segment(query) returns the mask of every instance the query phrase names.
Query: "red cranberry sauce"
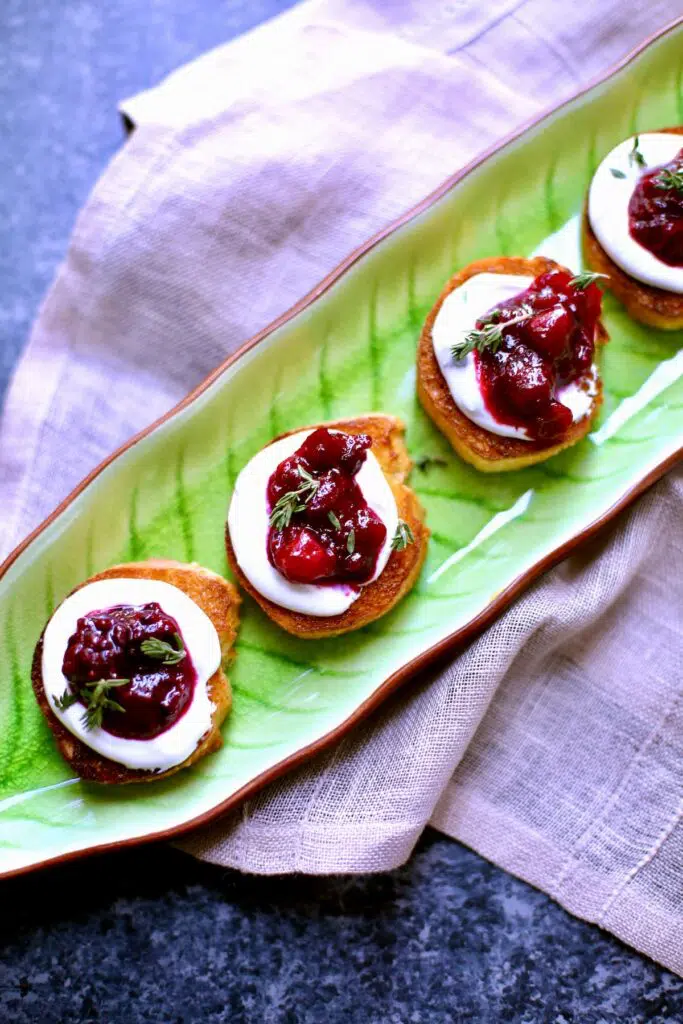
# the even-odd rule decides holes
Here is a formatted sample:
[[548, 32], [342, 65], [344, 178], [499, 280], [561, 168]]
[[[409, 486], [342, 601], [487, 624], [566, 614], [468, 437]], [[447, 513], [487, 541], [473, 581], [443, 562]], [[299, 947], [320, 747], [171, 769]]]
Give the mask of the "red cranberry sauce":
[[[183, 642], [184, 656], [175, 664], [165, 664], [163, 660], [146, 655], [141, 650], [142, 641], [153, 639], [164, 641], [175, 650], [179, 650], [178, 637], [183, 638], [176, 620], [164, 612], [155, 601], [138, 606], [121, 605], [91, 612], [78, 620], [76, 631], [69, 640], [63, 661], [62, 669], [73, 693], [86, 694], [90, 691], [83, 685], [101, 680], [128, 679], [129, 683], [111, 689], [107, 695], [123, 708], [123, 712], [107, 708], [103, 712], [102, 728], [116, 736], [131, 739], [151, 739], [170, 728], [185, 712], [191, 701], [197, 677], [190, 655]], [[88, 702], [84, 694], [78, 701], [85, 706]]]
[[302, 494], [288, 525], [279, 530], [277, 523], [270, 527], [267, 544], [270, 563], [290, 582], [313, 584], [361, 584], [370, 581], [375, 573], [378, 557], [386, 538], [386, 526], [367, 504], [354, 478], [365, 461], [372, 439], [366, 434], [352, 435], [319, 427], [306, 439], [295, 453], [281, 463], [269, 479], [267, 493], [269, 512], [285, 494], [299, 490], [309, 477], [309, 486]]
[[671, 177], [662, 172], [670, 172], [674, 175], [683, 173], [683, 149], [681, 149], [674, 160], [641, 176], [632, 194], [629, 204], [629, 230], [633, 239], [668, 266], [683, 267], [683, 191], [673, 187], [666, 187], [667, 180], [671, 182]]
[[[507, 321], [533, 311], [533, 315], [503, 330], [503, 341], [495, 352], [490, 348], [475, 353], [480, 386], [487, 409], [498, 422], [526, 429], [529, 437], [541, 443], [554, 442], [567, 432], [573, 421], [571, 410], [555, 399], [556, 387], [588, 376], [593, 362], [595, 334], [601, 310], [602, 292], [593, 282], [583, 289], [573, 287], [571, 274], [555, 268], [538, 276], [526, 290], [497, 306], [494, 322], [503, 325]], [[490, 321], [490, 313], [476, 322], [479, 329]]]

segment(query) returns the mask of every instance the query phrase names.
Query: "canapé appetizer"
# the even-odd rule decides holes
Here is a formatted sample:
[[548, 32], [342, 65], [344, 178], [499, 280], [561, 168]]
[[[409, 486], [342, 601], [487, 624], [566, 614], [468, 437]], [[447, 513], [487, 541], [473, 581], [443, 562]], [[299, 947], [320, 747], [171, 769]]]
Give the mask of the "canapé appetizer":
[[46, 626], [35, 650], [32, 678], [35, 694], [54, 734], [60, 753], [82, 778], [101, 783], [125, 783], [155, 780], [192, 764], [222, 745], [220, 727], [231, 707], [231, 690], [222, 666], [230, 659], [237, 629], [239, 598], [233, 585], [203, 567], [162, 560], [118, 565], [88, 580], [59, 605]]
[[601, 320], [601, 293], [592, 274], [575, 274], [548, 259], [500, 257], [476, 261], [459, 272], [446, 285], [424, 324], [418, 348], [418, 396], [425, 410], [463, 459], [485, 472], [518, 469], [546, 459], [580, 440], [588, 431], [601, 403], [601, 384], [595, 360], [595, 344], [607, 338]]
[[591, 183], [584, 217], [583, 236], [585, 258], [589, 267], [606, 276], [606, 283], [634, 319], [661, 329], [670, 330], [683, 328], [683, 128], [676, 127], [632, 137], [619, 144], [601, 162]]
[[275, 440], [251, 458], [238, 477], [229, 510], [226, 537], [228, 560], [239, 582], [270, 617], [284, 629], [302, 638], [328, 637], [354, 630], [384, 615], [406, 595], [416, 581], [425, 556], [428, 537], [421, 505], [404, 482], [412, 466], [403, 441], [403, 427], [399, 419], [381, 414], [370, 414], [295, 431]]

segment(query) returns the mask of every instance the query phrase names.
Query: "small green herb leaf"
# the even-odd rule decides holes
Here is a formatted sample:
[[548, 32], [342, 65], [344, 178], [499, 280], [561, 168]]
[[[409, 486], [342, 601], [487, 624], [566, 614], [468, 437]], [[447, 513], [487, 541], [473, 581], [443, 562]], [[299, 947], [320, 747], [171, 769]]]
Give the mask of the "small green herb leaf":
[[613, 177], [620, 179], [625, 179], [627, 176], [625, 172], [617, 168], [610, 168], [610, 172]]
[[269, 519], [270, 524], [277, 530], [282, 530], [290, 524], [293, 515], [304, 510], [307, 504], [316, 492], [320, 482], [300, 465], [296, 470], [303, 482], [301, 487], [282, 495], [275, 504], [271, 512]]
[[112, 689], [123, 686], [129, 683], [131, 679], [122, 679], [108, 679], [77, 684], [72, 684], [79, 687], [79, 692], [75, 692], [68, 687], [61, 696], [55, 699], [55, 705], [60, 711], [65, 711], [80, 700], [84, 700], [86, 707], [81, 720], [88, 730], [102, 726], [103, 714], [106, 709], [125, 712], [125, 708], [112, 699], [109, 695]]
[[305, 486], [311, 489], [314, 493], [316, 491], [319, 485], [319, 481], [303, 467], [300, 464], [297, 468], [298, 474], [304, 482]]
[[639, 145], [639, 137], [637, 134], [634, 138], [633, 146], [629, 154], [629, 161], [630, 163], [642, 168], [646, 166], [646, 161]]
[[480, 318], [480, 322], [485, 325], [494, 324], [500, 322], [502, 314], [500, 308], [495, 307], [482, 317]]
[[[503, 324], [486, 324], [486, 317], [490, 316], [490, 312], [482, 317], [480, 323], [486, 325], [478, 330], [467, 332], [464, 340], [453, 346], [451, 353], [456, 361], [463, 359], [473, 351], [482, 352], [487, 349], [491, 352], [497, 352], [503, 343], [503, 333], [507, 327], [512, 327], [516, 324], [522, 324], [537, 311], [524, 302], [519, 308], [519, 313]], [[491, 311], [497, 313], [500, 319], [500, 310], [496, 309]]]
[[79, 701], [79, 695], [73, 692], [67, 687], [61, 696], [54, 698], [54, 703], [58, 710], [65, 711]]
[[341, 528], [341, 523], [339, 519], [333, 511], [328, 511], [328, 518], [334, 527], [338, 532]]
[[683, 169], [672, 171], [668, 169], [663, 169], [657, 174], [653, 180], [655, 185], [658, 189], [683, 193]]
[[349, 554], [353, 554], [355, 550], [355, 530], [352, 528], [347, 537], [346, 547]]
[[453, 346], [451, 351], [454, 359], [459, 362], [475, 350], [481, 352], [488, 349], [495, 353], [503, 342], [502, 328], [494, 325], [490, 325], [480, 330], [475, 329], [467, 333], [463, 341]]
[[87, 729], [93, 729], [102, 725], [104, 711], [108, 709], [124, 712], [124, 708], [109, 697], [110, 690], [128, 684], [130, 679], [110, 679], [86, 684], [80, 694], [87, 700], [87, 706], [82, 720]]
[[570, 280], [570, 285], [576, 289], [583, 290], [600, 278], [608, 279], [609, 275], [590, 271], [582, 271]]
[[[503, 333], [506, 328], [525, 321], [535, 315], [535, 310], [527, 304], [523, 304], [518, 315], [502, 323], [486, 323], [486, 318], [492, 314], [488, 314], [479, 321], [486, 325], [480, 329], [476, 329], [467, 333], [463, 341], [453, 346], [451, 352], [454, 359], [458, 362], [475, 350], [481, 352], [488, 350], [494, 353], [500, 348], [503, 340]], [[499, 314], [499, 310], [494, 311]]]
[[414, 543], [415, 538], [411, 528], [405, 521], [399, 520], [398, 524], [391, 546], [393, 550], [399, 551], [404, 550], [410, 544]]
[[143, 654], [153, 659], [162, 661], [163, 664], [170, 665], [175, 665], [185, 658], [186, 652], [181, 636], [175, 632], [174, 637], [176, 643], [176, 647], [169, 643], [157, 638], [152, 638], [142, 641], [140, 649]]
[[59, 711], [66, 711], [80, 700], [84, 701], [86, 706], [82, 719], [84, 725], [88, 730], [102, 726], [103, 714], [106, 709], [125, 712], [125, 708], [109, 697], [110, 690], [128, 684], [130, 679], [122, 679], [109, 679], [73, 684], [79, 687], [79, 691], [75, 692], [68, 687], [61, 696], [55, 699], [55, 705]]

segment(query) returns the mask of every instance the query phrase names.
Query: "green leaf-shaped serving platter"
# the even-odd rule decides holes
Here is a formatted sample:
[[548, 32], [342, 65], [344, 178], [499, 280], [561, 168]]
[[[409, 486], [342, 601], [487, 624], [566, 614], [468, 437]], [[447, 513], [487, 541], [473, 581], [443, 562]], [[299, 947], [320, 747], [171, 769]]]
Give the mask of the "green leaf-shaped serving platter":
[[[542, 253], [577, 266], [579, 214], [592, 173], [604, 153], [633, 132], [683, 123], [683, 23], [664, 31], [599, 82], [450, 179], [433, 195], [352, 256], [296, 307], [234, 356], [172, 413], [107, 461], [6, 562], [0, 574], [0, 875], [8, 875], [101, 849], [180, 833], [220, 814], [306, 757], [330, 744], [428, 661], [480, 631], [524, 586], [610, 519], [670, 467], [681, 453], [683, 429], [683, 334], [656, 332], [631, 321], [616, 301], [606, 296], [606, 322], [611, 338], [602, 358], [605, 400], [599, 424], [580, 445], [531, 470], [486, 476], [461, 463], [415, 402], [415, 349], [422, 321], [445, 281], [456, 269], [482, 256]], [[224, 748], [189, 770], [147, 786], [103, 787], [78, 781], [59, 756], [32, 694], [30, 668], [34, 644], [56, 604], [81, 580], [114, 563], [164, 555], [227, 572], [222, 532], [229, 498], [239, 468], [273, 436], [288, 429], [374, 409], [402, 416], [412, 457], [442, 460], [413, 470], [412, 483], [426, 508], [432, 537], [426, 565], [414, 590], [390, 616], [339, 640], [300, 641], [280, 631], [246, 598], [232, 679], [235, 708], [224, 726]]]

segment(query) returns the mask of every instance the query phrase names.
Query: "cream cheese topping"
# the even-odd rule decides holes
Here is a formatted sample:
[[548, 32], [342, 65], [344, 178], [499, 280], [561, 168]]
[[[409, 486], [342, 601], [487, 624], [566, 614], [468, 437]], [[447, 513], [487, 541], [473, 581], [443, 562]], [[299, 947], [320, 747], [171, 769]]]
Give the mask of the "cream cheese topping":
[[[453, 346], [464, 339], [465, 335], [475, 328], [476, 322], [485, 312], [527, 289], [535, 278], [524, 275], [485, 273], [472, 276], [447, 296], [438, 313], [432, 328], [432, 342], [436, 358], [457, 407], [474, 423], [493, 434], [527, 441], [532, 440], [525, 428], [506, 424], [497, 420], [487, 408], [479, 384], [474, 353], [469, 353], [463, 360], [455, 361], [451, 351]], [[594, 365], [590, 381], [574, 381], [557, 388], [555, 398], [571, 410], [574, 423], [590, 414], [597, 389], [597, 370]]]
[[[228, 514], [228, 524], [232, 546], [240, 568], [255, 589], [267, 599], [286, 609], [316, 617], [334, 616], [345, 612], [360, 595], [359, 588], [344, 584], [303, 584], [290, 582], [269, 562], [267, 550], [269, 515], [267, 504], [267, 489], [269, 478], [283, 460], [294, 454], [313, 430], [305, 430], [279, 440], [258, 452], [243, 469], [237, 479]], [[391, 553], [391, 546], [398, 524], [398, 512], [394, 495], [374, 454], [369, 450], [355, 479], [367, 504], [383, 522], [387, 532], [385, 541], [379, 554], [373, 581], [383, 572]]]
[[[110, 578], [87, 584], [70, 596], [56, 609], [45, 630], [43, 639], [42, 672], [43, 686], [53, 712], [72, 734], [103, 756], [132, 769], [163, 771], [183, 762], [195, 749], [211, 725], [211, 717], [214, 707], [209, 696], [207, 682], [221, 665], [220, 640], [209, 617], [179, 588], [162, 581], [136, 578]], [[79, 703], [60, 711], [55, 702], [67, 689], [67, 681], [62, 671], [63, 658], [70, 638], [76, 629], [78, 619], [90, 612], [124, 604], [139, 605], [156, 601], [163, 610], [177, 621], [197, 674], [197, 680], [191, 702], [180, 718], [166, 731], [148, 740], [120, 738], [101, 728], [87, 729], [82, 721], [84, 707]]]
[[[645, 167], [640, 167], [628, 157], [633, 148], [633, 138], [624, 141], [610, 151], [600, 164], [594, 176], [589, 190], [588, 215], [591, 227], [602, 247], [615, 263], [630, 275], [645, 284], [679, 294], [683, 293], [683, 268], [666, 265], [630, 235], [629, 226], [628, 206], [635, 187], [642, 174], [674, 159], [683, 146], [683, 136], [658, 132], [639, 135], [639, 149], [645, 160]], [[613, 176], [612, 168], [624, 176]]]

